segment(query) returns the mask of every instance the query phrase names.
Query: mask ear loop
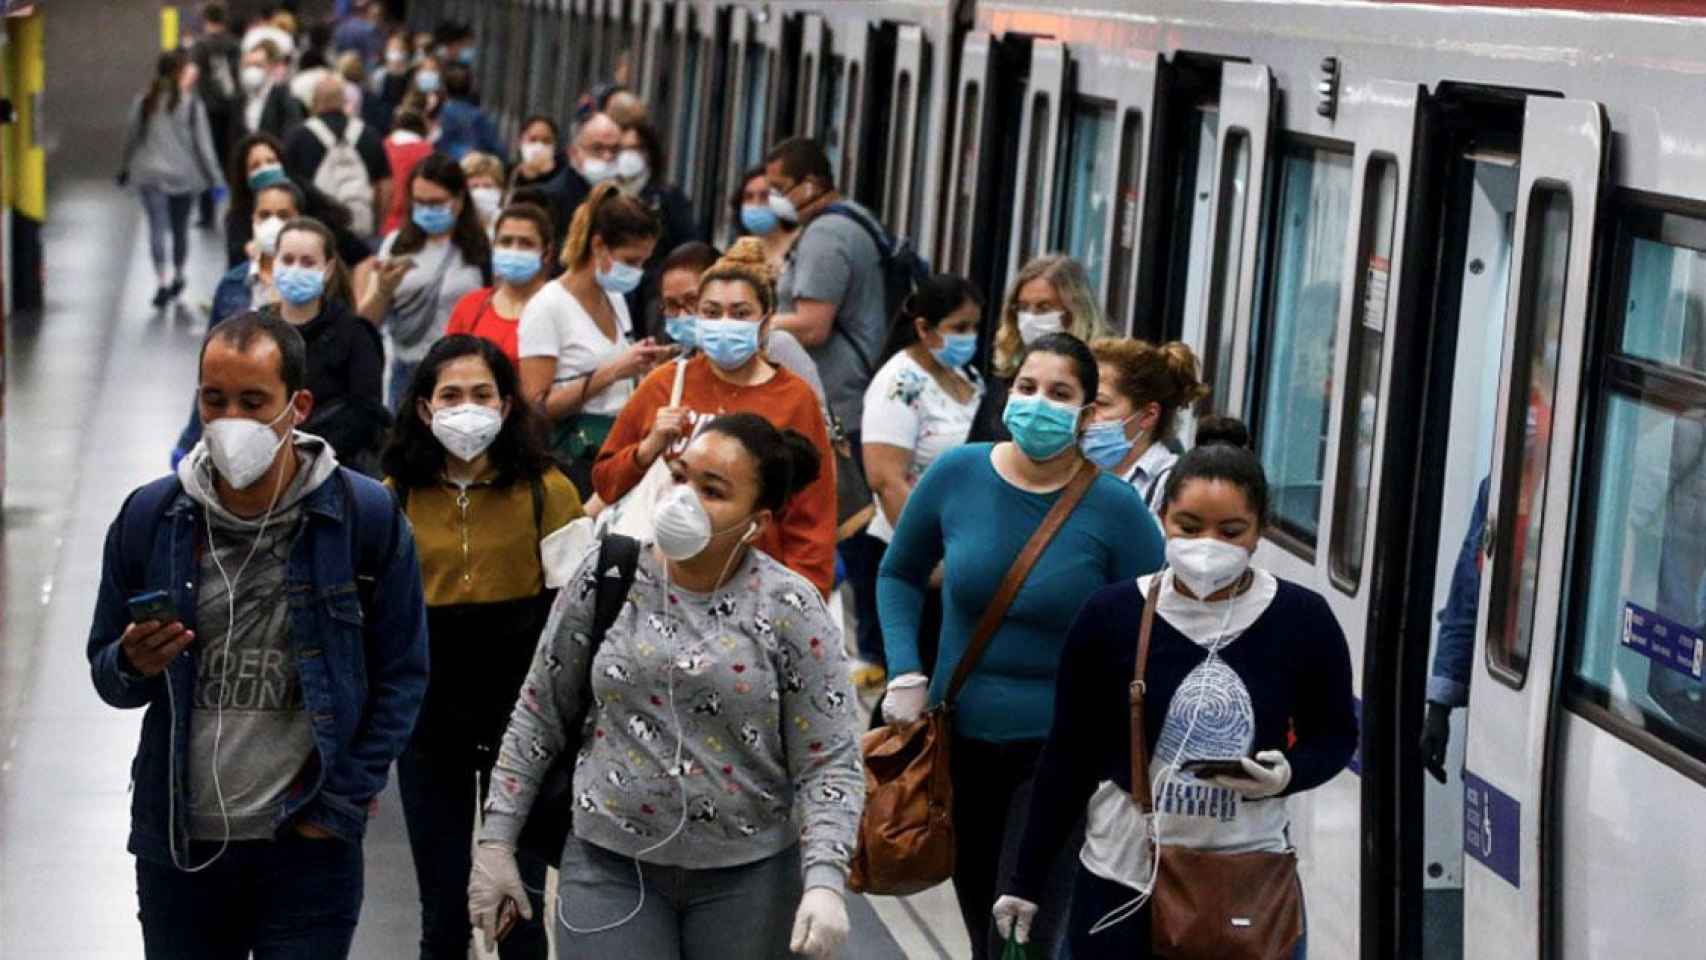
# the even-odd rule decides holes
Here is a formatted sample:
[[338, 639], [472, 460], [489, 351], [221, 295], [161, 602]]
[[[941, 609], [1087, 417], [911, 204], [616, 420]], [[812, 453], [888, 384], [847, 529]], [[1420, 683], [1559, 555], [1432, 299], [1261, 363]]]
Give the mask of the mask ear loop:
[[[176, 731], [169, 736], [168, 807], [168, 844], [174, 865], [183, 873], [199, 873], [212, 866], [227, 852], [231, 838], [228, 808], [221, 786], [219, 760], [223, 728], [223, 712], [229, 669], [229, 648], [235, 629], [235, 590], [243, 573], [256, 554], [282, 491], [284, 475], [281, 471], [275, 481], [275, 488], [259, 528], [247, 554], [234, 575], [227, 575], [216, 548], [210, 510], [203, 508], [208, 537], [207, 550], [226, 587], [228, 604], [228, 627], [220, 649], [219, 695], [215, 705], [215, 729], [213, 753], [210, 763], [213, 786], [222, 822], [222, 836], [219, 849], [200, 865], [186, 866], [180, 860], [175, 842], [175, 788], [176, 766], [175, 757]], [[175, 698], [168, 669], [161, 673], [167, 690], [169, 709], [174, 727], [176, 722]]]

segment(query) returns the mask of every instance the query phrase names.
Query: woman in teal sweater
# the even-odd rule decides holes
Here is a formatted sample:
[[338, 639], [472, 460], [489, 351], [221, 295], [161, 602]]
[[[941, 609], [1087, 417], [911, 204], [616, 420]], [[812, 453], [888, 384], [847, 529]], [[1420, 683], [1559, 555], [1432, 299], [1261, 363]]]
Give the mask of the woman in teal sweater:
[[[882, 710], [889, 723], [907, 723], [941, 697], [998, 585], [1082, 462], [1077, 441], [1090, 416], [1098, 384], [1097, 363], [1085, 343], [1067, 334], [1052, 334], [1033, 342], [1022, 359], [1003, 418], [1014, 440], [995, 444], [970, 444], [946, 453], [929, 468], [909, 497], [878, 576], [879, 609], [891, 682]], [[1011, 869], [1026, 816], [1035, 769], [1052, 715], [1056, 673], [1067, 630], [1083, 602], [1100, 587], [1160, 569], [1164, 543], [1153, 517], [1131, 486], [1101, 474], [1033, 567], [990, 644], [955, 701], [951, 770], [954, 783], [956, 840], [955, 890], [977, 960], [999, 955], [999, 939], [989, 919], [998, 884]], [[917, 632], [926, 591], [937, 562], [943, 563], [943, 620], [934, 677], [922, 675]], [[1062, 916], [1073, 872], [1070, 852], [1053, 872], [1052, 914]], [[1038, 943], [1051, 943], [1055, 926], [1047, 912], [1034, 924]]]

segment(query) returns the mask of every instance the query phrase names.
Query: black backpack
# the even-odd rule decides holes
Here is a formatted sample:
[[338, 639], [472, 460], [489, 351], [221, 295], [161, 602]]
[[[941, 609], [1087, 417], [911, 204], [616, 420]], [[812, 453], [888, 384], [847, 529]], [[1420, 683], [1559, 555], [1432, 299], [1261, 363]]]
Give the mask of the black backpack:
[[[908, 239], [892, 235], [866, 212], [848, 203], [836, 202], [825, 208], [822, 215], [838, 215], [850, 219], [863, 229], [875, 245], [879, 255], [885, 290], [884, 313], [890, 324], [895, 322], [907, 297], [931, 275], [931, 265], [913, 247]], [[872, 359], [858, 342], [838, 323], [834, 330], [850, 343], [870, 376], [875, 374], [875, 368]]]

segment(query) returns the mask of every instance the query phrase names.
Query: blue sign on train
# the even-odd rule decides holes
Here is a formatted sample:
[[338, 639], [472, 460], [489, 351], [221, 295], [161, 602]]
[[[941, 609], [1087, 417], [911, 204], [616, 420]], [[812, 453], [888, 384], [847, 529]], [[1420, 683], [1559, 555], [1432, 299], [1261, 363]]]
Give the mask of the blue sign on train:
[[1520, 888], [1521, 816], [1519, 802], [1486, 782], [1466, 769], [1463, 774], [1464, 784], [1464, 851], [1512, 885]]
[[1696, 681], [1706, 680], [1706, 641], [1699, 632], [1668, 619], [1655, 612], [1633, 603], [1625, 602], [1622, 645]]

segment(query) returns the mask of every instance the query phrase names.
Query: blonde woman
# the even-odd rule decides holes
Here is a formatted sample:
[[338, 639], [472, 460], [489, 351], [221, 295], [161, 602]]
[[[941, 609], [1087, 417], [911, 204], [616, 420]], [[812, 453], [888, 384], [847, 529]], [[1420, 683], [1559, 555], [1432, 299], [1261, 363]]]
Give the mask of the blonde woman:
[[459, 162], [468, 182], [470, 195], [473, 200], [483, 228], [489, 233], [498, 214], [502, 211], [504, 198], [505, 171], [502, 161], [492, 154], [471, 150], [463, 156]]
[[970, 434], [969, 442], [998, 442], [1011, 439], [1001, 421], [1011, 381], [1027, 346], [1049, 333], [1067, 333], [1085, 342], [1112, 336], [1084, 267], [1077, 261], [1062, 254], [1048, 254], [1034, 259], [1020, 269], [1009, 288], [998, 322], [988, 385]]

